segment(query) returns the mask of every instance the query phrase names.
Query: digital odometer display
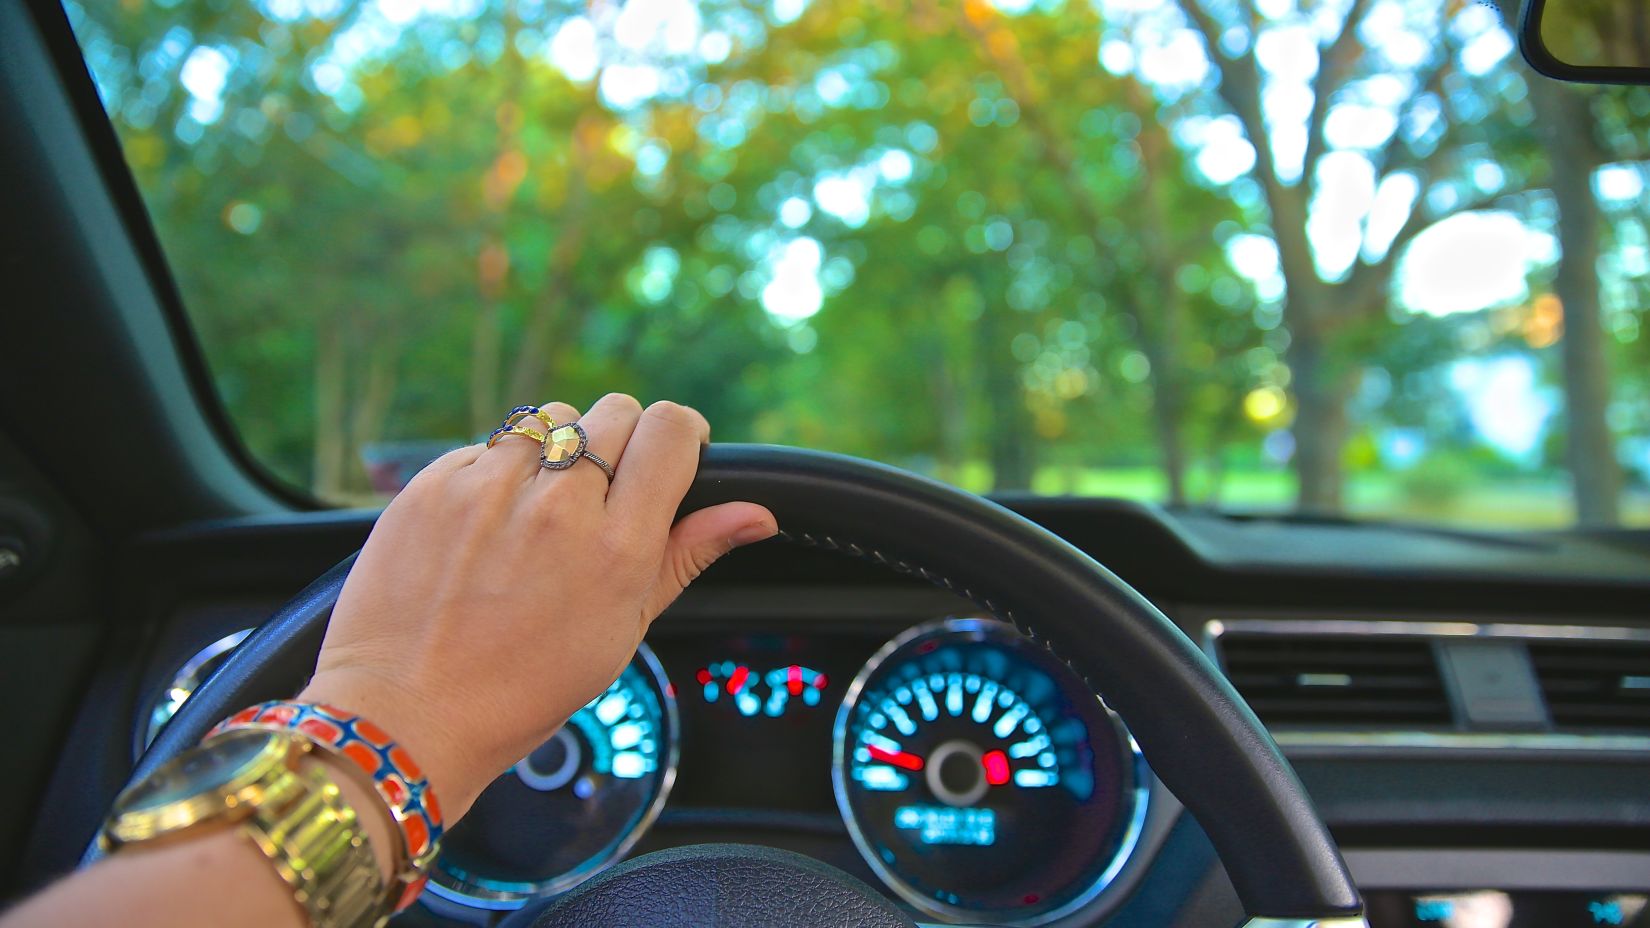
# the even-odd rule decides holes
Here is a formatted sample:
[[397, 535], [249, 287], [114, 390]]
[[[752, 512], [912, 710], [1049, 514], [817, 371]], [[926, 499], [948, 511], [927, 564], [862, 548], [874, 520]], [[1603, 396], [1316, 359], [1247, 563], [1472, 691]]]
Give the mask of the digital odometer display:
[[675, 778], [678, 730], [676, 706], [662, 668], [646, 644], [609, 689], [581, 709], [550, 739], [487, 787], [464, 819], [447, 834], [428, 889], [438, 897], [472, 907], [510, 910], [533, 898], [562, 893], [617, 860], [638, 840], [664, 804]]
[[1121, 724], [1070, 670], [1003, 622], [953, 618], [913, 629], [879, 650], [850, 687], [835, 724], [833, 780], [838, 803], [864, 859], [893, 889], [923, 911], [946, 917], [1035, 925], [1063, 915], [1092, 899], [1114, 878], [1138, 837], [1145, 812], [1144, 766]]

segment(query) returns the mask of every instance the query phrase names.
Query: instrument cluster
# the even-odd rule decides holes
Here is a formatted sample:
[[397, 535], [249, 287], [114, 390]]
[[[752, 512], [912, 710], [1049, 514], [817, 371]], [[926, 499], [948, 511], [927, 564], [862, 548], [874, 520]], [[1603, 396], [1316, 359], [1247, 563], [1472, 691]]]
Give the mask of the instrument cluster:
[[887, 886], [923, 913], [949, 919], [1037, 925], [1069, 913], [1095, 898], [1116, 876], [1142, 832], [1147, 801], [1144, 761], [1118, 719], [1059, 660], [1003, 623], [974, 619], [955, 619], [913, 628], [881, 648], [855, 679], [836, 717], [832, 782], [837, 803], [860, 854]]
[[[839, 817], [868, 870], [924, 920], [1035, 926], [1053, 922], [1091, 905], [1117, 877], [1142, 835], [1151, 776], [1121, 720], [1066, 666], [1005, 623], [981, 618], [950, 618], [914, 626], [872, 650], [878, 638], [787, 634], [662, 638], [642, 646], [623, 674], [556, 734], [488, 786], [465, 819], [449, 831], [422, 907], [448, 919], [484, 924], [496, 913], [565, 892], [622, 858], [638, 844], [668, 806], [702, 812], [780, 811]], [[161, 722], [207, 669], [194, 663], [159, 696], [154, 720]]]

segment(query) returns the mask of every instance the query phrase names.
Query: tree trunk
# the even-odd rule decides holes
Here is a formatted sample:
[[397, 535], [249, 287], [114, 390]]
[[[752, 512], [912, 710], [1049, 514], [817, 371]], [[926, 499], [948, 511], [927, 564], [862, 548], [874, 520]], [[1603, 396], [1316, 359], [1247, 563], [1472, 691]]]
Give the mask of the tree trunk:
[[994, 426], [986, 437], [993, 474], [993, 491], [1030, 490], [1035, 469], [1034, 450], [1035, 433], [1023, 400], [1023, 391], [1018, 383], [1004, 384], [1000, 383], [992, 390], [991, 403]]
[[944, 359], [942, 346], [938, 356], [930, 359], [932, 373], [930, 380], [937, 420], [938, 442], [936, 466], [936, 475], [939, 479], [955, 482], [967, 457], [968, 421], [966, 397], [952, 366]]
[[1544, 78], [1531, 76], [1531, 95], [1552, 175], [1551, 188], [1559, 209], [1558, 236], [1562, 252], [1555, 276], [1554, 291], [1562, 305], [1564, 328], [1561, 344], [1565, 386], [1566, 462], [1571, 475], [1577, 524], [1590, 527], [1614, 526], [1619, 523], [1622, 477], [1607, 419], [1610, 385], [1599, 293], [1598, 266], [1603, 218], [1591, 188], [1592, 173], [1600, 160], [1596, 151], [1593, 119], [1587, 98]]
[[348, 441], [345, 410], [346, 404], [346, 356], [341, 322], [333, 315], [324, 315], [317, 320], [315, 354], [315, 431], [312, 488], [316, 496], [324, 500], [339, 499], [343, 493]]
[[[1142, 186], [1148, 220], [1138, 232], [1150, 279], [1144, 290], [1153, 305], [1143, 311], [1137, 291], [1134, 310], [1138, 343], [1150, 362], [1154, 428], [1159, 445], [1160, 463], [1167, 485], [1168, 504], [1179, 507], [1187, 504], [1184, 434], [1186, 372], [1183, 357], [1184, 296], [1174, 282], [1175, 257], [1173, 244], [1168, 241], [1173, 223], [1162, 186], [1148, 181]], [[1170, 175], [1168, 156], [1172, 144], [1164, 127], [1146, 120], [1138, 138], [1147, 178]], [[1143, 112], [1151, 112], [1139, 87], [1132, 85], [1134, 105]]]
[[[501, 342], [498, 300], [484, 294], [477, 312], [472, 332], [469, 389], [469, 426], [472, 436], [485, 435], [504, 417], [497, 395]], [[541, 402], [536, 397], [521, 402]]]
[[1026, 403], [1020, 365], [1013, 357], [1008, 347], [1013, 337], [1012, 326], [997, 312], [988, 310], [980, 322], [985, 337], [981, 343], [988, 348], [983, 358], [991, 424], [983, 435], [992, 469], [994, 490], [1030, 490], [1035, 467], [1034, 449], [1037, 433]]
[[[955, 482], [969, 456], [969, 394], [965, 385], [967, 373], [959, 369], [959, 359], [948, 349], [956, 344], [946, 337], [949, 312], [944, 301], [935, 301], [928, 319], [937, 335], [932, 344], [924, 343], [924, 348], [938, 348], [929, 351], [924, 359], [929, 375], [929, 389], [934, 397], [934, 426], [939, 432], [939, 443], [934, 469], [935, 475], [944, 481]], [[937, 282], [934, 291], [939, 292], [943, 285]]]
[[1163, 471], [1167, 484], [1167, 502], [1170, 506], [1183, 507], [1188, 501], [1185, 476], [1186, 466], [1185, 453], [1178, 423], [1175, 418], [1165, 414], [1160, 402], [1156, 419], [1156, 428]]
[[1342, 394], [1325, 370], [1323, 336], [1308, 326], [1295, 330], [1288, 355], [1292, 386], [1297, 408], [1292, 433], [1295, 443], [1292, 465], [1298, 480], [1297, 511], [1317, 515], [1336, 514], [1342, 510], [1344, 476], [1341, 459], [1347, 423]]
[[1244, 418], [1241, 403], [1225, 403], [1214, 415], [1207, 434], [1202, 456], [1206, 463], [1207, 478], [1199, 499], [1205, 505], [1219, 508], [1228, 472], [1228, 457], [1226, 450], [1243, 424]]
[[512, 403], [524, 402], [539, 403], [550, 398], [538, 396], [550, 389], [549, 377], [554, 368], [552, 355], [562, 350], [561, 340], [575, 334], [590, 305], [577, 292], [576, 268], [587, 232], [588, 217], [584, 215], [589, 199], [583, 176], [588, 132], [582, 126], [575, 129], [571, 145], [567, 180], [568, 196], [559, 214], [561, 225], [550, 255], [548, 278], [544, 288], [545, 298], [528, 307], [528, 316], [518, 344], [508, 383], [511, 397], [535, 396], [531, 399], [511, 399]]
[[[1148, 359], [1151, 365], [1153, 395], [1152, 410], [1153, 426], [1159, 449], [1160, 464], [1167, 486], [1167, 503], [1172, 506], [1185, 506], [1188, 501], [1186, 482], [1187, 459], [1184, 438], [1184, 402], [1179, 370], [1176, 363], [1179, 352], [1172, 336], [1165, 334], [1173, 331], [1176, 319], [1164, 319], [1165, 331], [1157, 337], [1142, 340], [1156, 350], [1148, 349]], [[1166, 314], [1175, 314], [1178, 310], [1178, 298], [1171, 298], [1159, 308]], [[1169, 344], [1158, 343], [1159, 338]]]
[[399, 347], [395, 338], [387, 333], [379, 333], [367, 353], [364, 383], [359, 396], [354, 403], [341, 483], [348, 492], [370, 495], [373, 489], [360, 452], [366, 445], [378, 441], [383, 433], [389, 411], [393, 401], [398, 372]]

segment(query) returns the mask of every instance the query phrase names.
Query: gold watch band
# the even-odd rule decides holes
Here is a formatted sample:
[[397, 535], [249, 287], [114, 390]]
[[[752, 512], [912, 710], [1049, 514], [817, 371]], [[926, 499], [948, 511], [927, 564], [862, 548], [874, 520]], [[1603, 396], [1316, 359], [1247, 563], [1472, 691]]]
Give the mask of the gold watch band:
[[280, 877], [289, 885], [315, 928], [357, 928], [364, 925], [382, 925], [391, 913], [392, 900], [388, 898], [377, 861], [355, 811], [342, 799], [338, 787], [326, 770], [315, 764], [286, 772], [293, 780], [294, 792], [271, 790], [291, 796], [290, 802], [260, 803], [238, 827], [271, 861]]

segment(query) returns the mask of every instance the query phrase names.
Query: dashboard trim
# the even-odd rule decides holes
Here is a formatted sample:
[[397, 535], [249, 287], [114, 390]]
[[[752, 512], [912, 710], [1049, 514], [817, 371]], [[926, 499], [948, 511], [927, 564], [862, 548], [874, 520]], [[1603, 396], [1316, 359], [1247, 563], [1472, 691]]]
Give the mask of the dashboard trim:
[[1650, 880], [1650, 851], [1477, 848], [1350, 848], [1344, 850], [1349, 867], [1361, 888], [1372, 890], [1458, 890], [1464, 887], [1481, 887], [1512, 891], [1585, 891], [1644, 887]]
[[1263, 915], [1257, 915], [1242, 924], [1242, 928], [1369, 928], [1369, 922], [1364, 916], [1358, 915], [1347, 918], [1269, 918]]
[[[1281, 729], [1269, 731], [1275, 741], [1293, 756], [1322, 750], [1379, 751], [1390, 750], [1496, 752], [1650, 754], [1650, 735], [1577, 732], [1493, 732], [1309, 729]], [[1258, 635], [1341, 635], [1535, 641], [1613, 641], [1650, 642], [1650, 629], [1619, 626], [1448, 621], [1412, 621], [1392, 619], [1317, 619], [1211, 618], [1203, 624], [1203, 649], [1220, 666], [1219, 638], [1232, 631]]]
[[1209, 647], [1226, 633], [1234, 631], [1265, 635], [1309, 634], [1420, 637], [1450, 637], [1511, 638], [1530, 640], [1565, 640], [1650, 641], [1650, 629], [1614, 626], [1460, 622], [1363, 619], [1224, 619], [1214, 618], [1204, 623], [1205, 642]]
[[1277, 744], [1288, 749], [1321, 749], [1386, 750], [1390, 749], [1534, 752], [1593, 752], [1650, 754], [1650, 735], [1593, 734], [1542, 732], [1452, 732], [1279, 730], [1271, 733]]

